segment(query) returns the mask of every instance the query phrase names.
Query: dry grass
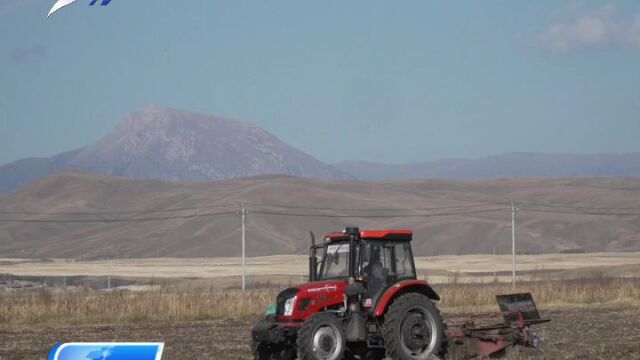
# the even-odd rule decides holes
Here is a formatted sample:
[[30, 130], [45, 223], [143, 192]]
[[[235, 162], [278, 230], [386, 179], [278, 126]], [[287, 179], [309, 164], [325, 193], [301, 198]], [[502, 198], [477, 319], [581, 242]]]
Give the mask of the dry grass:
[[118, 291], [107, 292], [88, 290], [68, 292], [52, 291], [46, 289], [20, 294], [0, 295], [0, 323], [31, 324], [41, 323], [54, 324], [83, 324], [122, 323], [144, 321], [172, 321], [199, 320], [228, 317], [245, 317], [262, 313], [268, 304], [275, 299], [276, 291], [264, 291], [243, 293], [230, 291], [190, 292], [169, 288], [165, 289], [140, 292]]
[[[37, 324], [89, 324], [122, 323], [146, 321], [186, 321], [233, 317], [244, 318], [262, 314], [267, 306], [273, 303], [277, 292], [273, 290], [266, 290], [243, 293], [235, 291], [187, 291], [175, 288], [139, 292], [118, 291], [108, 292], [87, 290], [68, 292], [45, 290], [8, 294], [0, 294], [0, 324], [24, 325]], [[517, 288], [516, 292], [532, 292], [539, 307], [548, 309], [553, 308], [592, 306], [640, 305], [640, 278], [617, 278], [597, 277], [577, 280], [528, 282]], [[470, 284], [453, 282], [437, 286], [437, 290], [443, 299], [439, 305], [442, 311], [452, 313], [496, 310], [495, 294], [515, 292], [509, 284]]]
[[587, 306], [607, 306], [636, 305], [640, 304], [640, 278], [621, 278], [595, 277], [560, 281], [533, 281], [522, 283], [514, 290], [510, 284], [503, 283], [481, 284], [459, 284], [453, 283], [440, 285], [437, 289], [442, 299], [439, 306], [443, 311], [449, 312], [491, 311], [497, 309], [495, 294], [526, 292], [531, 292], [537, 305], [546, 309], [571, 308]]

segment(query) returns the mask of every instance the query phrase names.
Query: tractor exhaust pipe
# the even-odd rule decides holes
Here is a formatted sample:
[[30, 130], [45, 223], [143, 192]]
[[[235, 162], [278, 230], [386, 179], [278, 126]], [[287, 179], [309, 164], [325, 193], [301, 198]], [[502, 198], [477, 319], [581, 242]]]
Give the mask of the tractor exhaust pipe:
[[348, 265], [349, 277], [355, 277], [354, 264], [355, 266], [355, 252], [354, 247], [356, 238], [360, 236], [360, 231], [358, 227], [346, 227], [344, 233], [349, 235], [349, 261]]
[[310, 231], [311, 244], [309, 252], [309, 282], [313, 282], [317, 281], [317, 268], [316, 245], [314, 232]]

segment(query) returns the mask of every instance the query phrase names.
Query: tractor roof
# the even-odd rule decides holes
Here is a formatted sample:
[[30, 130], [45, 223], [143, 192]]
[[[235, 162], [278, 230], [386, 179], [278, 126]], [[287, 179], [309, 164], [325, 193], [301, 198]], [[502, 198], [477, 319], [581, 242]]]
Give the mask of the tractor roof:
[[[359, 233], [361, 239], [377, 240], [400, 241], [411, 241], [413, 232], [410, 230], [360, 230]], [[331, 241], [348, 240], [350, 235], [343, 231], [341, 232], [335, 232], [329, 233], [325, 235], [325, 240], [330, 242]]]

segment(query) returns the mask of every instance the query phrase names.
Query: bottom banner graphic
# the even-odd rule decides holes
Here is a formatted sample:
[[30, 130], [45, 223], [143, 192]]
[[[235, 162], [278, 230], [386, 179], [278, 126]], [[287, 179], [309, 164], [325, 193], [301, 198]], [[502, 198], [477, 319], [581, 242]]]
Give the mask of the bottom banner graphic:
[[50, 353], [48, 360], [161, 360], [164, 343], [63, 343], [55, 346]]

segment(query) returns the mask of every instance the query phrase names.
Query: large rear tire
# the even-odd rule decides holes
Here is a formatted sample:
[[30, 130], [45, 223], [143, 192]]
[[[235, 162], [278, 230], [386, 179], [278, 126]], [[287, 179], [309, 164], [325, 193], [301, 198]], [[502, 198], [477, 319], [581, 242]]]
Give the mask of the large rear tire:
[[342, 359], [346, 346], [346, 339], [341, 321], [333, 314], [324, 312], [320, 312], [311, 316], [305, 320], [298, 333], [297, 340], [298, 355], [301, 360], [338, 360]]
[[438, 310], [428, 297], [418, 293], [409, 293], [400, 296], [390, 306], [385, 316], [385, 320], [382, 327], [382, 332], [388, 356], [395, 360], [421, 360], [435, 358], [439, 354], [444, 335], [444, 328], [442, 319]]

